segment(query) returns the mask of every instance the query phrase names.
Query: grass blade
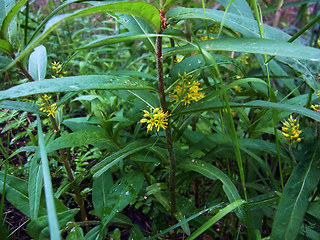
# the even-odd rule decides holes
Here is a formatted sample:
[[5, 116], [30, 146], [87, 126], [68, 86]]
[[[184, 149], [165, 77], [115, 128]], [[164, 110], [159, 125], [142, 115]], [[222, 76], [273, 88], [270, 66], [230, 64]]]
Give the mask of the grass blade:
[[43, 134], [42, 130], [41, 121], [39, 115], [37, 115], [38, 131], [38, 141], [41, 159], [42, 168], [43, 172], [43, 179], [44, 185], [45, 195], [47, 210], [50, 233], [51, 240], [52, 239], [59, 240], [62, 238], [61, 237], [58, 224], [57, 216], [55, 208], [53, 192], [52, 187], [51, 177], [49, 167], [46, 148], [45, 146]]

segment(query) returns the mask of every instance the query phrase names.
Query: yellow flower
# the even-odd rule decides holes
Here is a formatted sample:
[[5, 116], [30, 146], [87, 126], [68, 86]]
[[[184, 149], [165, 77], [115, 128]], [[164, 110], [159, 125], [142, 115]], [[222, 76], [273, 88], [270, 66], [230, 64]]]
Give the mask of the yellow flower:
[[174, 63], [178, 63], [182, 61], [183, 59], [183, 57], [177, 57], [174, 59]]
[[64, 76], [67, 72], [63, 71], [62, 70], [62, 64], [58, 63], [60, 62], [55, 62], [55, 61], [51, 63], [52, 67], [51, 66], [52, 70], [56, 71], [55, 72], [54, 74], [56, 75], [52, 75], [52, 78], [56, 78], [56, 77], [60, 78]]
[[47, 113], [48, 118], [51, 115], [54, 119], [55, 117], [54, 115], [57, 111], [57, 107], [56, 103], [51, 104], [50, 101], [51, 98], [52, 97], [45, 94], [41, 96], [39, 105], [42, 107], [39, 110], [45, 113]]
[[149, 112], [146, 110], [142, 111], [144, 112], [144, 115], [142, 115], [146, 118], [140, 120], [140, 123], [148, 123], [147, 127], [147, 131], [152, 131], [153, 127], [157, 128], [158, 133], [160, 129], [160, 127], [166, 130], [168, 123], [168, 117], [170, 116], [168, 112], [164, 113], [162, 109], [163, 108], [156, 108], [154, 109], [150, 108], [150, 112]]
[[205, 94], [201, 92], [202, 88], [199, 87], [200, 83], [199, 82], [194, 80], [192, 75], [187, 75], [185, 72], [183, 76], [179, 74], [179, 80], [177, 85], [174, 89], [173, 92], [170, 92], [170, 97], [172, 97], [176, 99], [172, 101], [179, 102], [184, 102], [185, 105], [189, 105], [192, 101], [198, 101], [203, 98], [204, 98]]
[[311, 108], [315, 111], [319, 113], [320, 113], [320, 105], [311, 105]]
[[210, 39], [216, 39], [213, 37], [209, 36], [209, 39], [208, 36], [204, 35], [199, 38], [203, 41]]
[[241, 92], [243, 90], [242, 87], [235, 85], [237, 86], [234, 86], [231, 88], [235, 90], [235, 92]]
[[293, 119], [292, 114], [287, 121], [281, 122], [283, 123], [282, 132], [283, 136], [291, 143], [289, 144], [297, 143], [301, 142], [301, 138], [299, 137], [302, 131], [303, 130], [299, 130], [299, 123], [297, 123], [297, 119]]

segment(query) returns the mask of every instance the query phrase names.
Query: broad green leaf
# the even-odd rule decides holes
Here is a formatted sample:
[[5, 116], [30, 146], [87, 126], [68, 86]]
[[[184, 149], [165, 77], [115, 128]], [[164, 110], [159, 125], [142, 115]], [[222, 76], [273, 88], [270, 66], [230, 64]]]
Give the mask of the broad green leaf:
[[182, 163], [178, 165], [178, 167], [186, 170], [193, 171], [197, 172], [210, 179], [214, 180], [218, 179], [223, 183], [223, 187], [226, 192], [227, 195], [230, 202], [233, 202], [237, 200], [242, 199], [241, 198], [235, 186], [231, 180], [222, 171], [211, 164], [208, 163], [204, 161], [198, 160], [191, 160], [189, 161], [185, 161]]
[[41, 196], [42, 188], [42, 180], [43, 176], [42, 167], [40, 163], [38, 162], [39, 158], [37, 152], [32, 158], [30, 164], [28, 187], [28, 191], [30, 208], [30, 218], [33, 219], [37, 218], [38, 216], [39, 209]]
[[137, 141], [129, 144], [125, 147], [119, 151], [114, 153], [111, 155], [107, 157], [97, 164], [90, 169], [91, 173], [94, 173], [93, 178], [97, 178], [110, 168], [128, 156], [132, 154], [154, 145], [154, 143], [149, 143], [151, 142], [144, 140], [140, 140], [142, 141]]
[[14, 98], [36, 94], [42, 93], [59, 92], [74, 92], [84, 90], [94, 89], [113, 90], [129, 90], [144, 90], [157, 91], [156, 89], [150, 86], [147, 82], [139, 80], [124, 78], [117, 77], [113, 76], [95, 75], [81, 75], [83, 76], [66, 77], [54, 79], [47, 79], [42, 81], [30, 82], [21, 84], [0, 92], [0, 100]]
[[[142, 19], [133, 15], [121, 14], [118, 21], [133, 34], [136, 35], [145, 35], [155, 33], [154, 29], [149, 25]], [[151, 52], [155, 53], [156, 51], [156, 41], [155, 37], [151, 38], [152, 37], [147, 37], [147, 39], [143, 38], [142, 40]]]
[[0, 40], [0, 51], [5, 53], [9, 55], [11, 58], [13, 51], [13, 49], [11, 44], [9, 44], [11, 43], [5, 40], [1, 39]]
[[38, 136], [38, 142], [41, 160], [42, 169], [43, 173], [43, 178], [44, 188], [46, 203], [47, 212], [47, 216], [50, 232], [50, 238], [53, 239], [60, 240], [61, 238], [57, 216], [52, 187], [51, 177], [49, 168], [49, 164], [47, 156], [47, 151], [45, 145], [42, 129], [41, 122], [39, 115], [37, 115], [37, 120], [38, 126], [37, 124]]
[[[27, 216], [30, 216], [29, 200], [28, 195], [28, 184], [26, 181], [8, 174], [6, 177], [5, 188], [6, 193], [5, 194], [6, 199], [14, 206], [20, 211]], [[0, 172], [0, 186], [4, 185], [3, 184], [4, 176], [5, 174], [2, 172]], [[45, 213], [45, 209], [42, 208], [43, 213]]]
[[103, 4], [79, 10], [72, 13], [60, 15], [54, 17], [49, 20], [44, 29], [42, 33], [31, 42], [15, 59], [7, 68], [7, 69], [13, 66], [16, 62], [20, 60], [29, 53], [35, 47], [42, 41], [55, 29], [64, 22], [72, 19], [94, 14], [109, 12], [110, 13], [121, 13], [130, 14], [141, 18], [150, 24], [157, 32], [160, 28], [161, 24], [159, 10], [151, 4], [147, 2], [118, 2], [112, 3]]
[[[197, 72], [203, 69], [208, 67], [208, 65], [204, 59], [202, 54], [198, 54], [186, 58], [184, 59], [180, 62], [174, 65], [170, 70], [170, 75], [176, 79], [177, 77], [178, 79], [178, 74], [191, 73]], [[218, 65], [227, 64], [231, 64], [235, 67], [239, 69], [245, 75], [245, 71], [242, 65], [237, 61], [231, 58], [220, 55], [214, 54], [212, 54], [213, 57]], [[212, 65], [211, 63], [210, 66]]]
[[277, 240], [284, 239], [296, 239], [303, 221], [303, 218], [308, 207], [309, 201], [309, 197], [312, 193], [320, 180], [319, 157], [319, 143], [316, 143], [313, 148], [315, 152], [307, 154], [306, 155], [304, 150], [299, 163], [294, 169], [289, 179], [286, 184], [281, 197], [275, 216], [272, 228], [271, 239]]
[[199, 236], [200, 235], [213, 225], [215, 223], [225, 216], [226, 215], [235, 209], [239, 207], [245, 203], [245, 201], [241, 199], [231, 203], [227, 206], [222, 209], [214, 216], [203, 225], [200, 227], [187, 238], [186, 240], [192, 240]]
[[85, 237], [84, 237], [82, 228], [77, 225], [78, 226], [73, 227], [71, 231], [69, 233], [66, 239], [67, 240], [85, 240]]
[[1, 36], [6, 36], [8, 29], [9, 26], [14, 17], [17, 15], [20, 10], [20, 8], [28, 1], [26, 0], [19, 0], [10, 10], [7, 14], [5, 18], [3, 20], [1, 27]]
[[0, 26], [1, 26], [4, 19], [11, 9], [15, 5], [15, 1], [11, 0], [0, 0]]
[[[306, 59], [314, 61], [320, 61], [320, 50], [318, 49], [306, 46], [300, 44], [283, 42], [278, 40], [265, 39], [255, 38], [220, 38], [200, 42], [199, 46], [207, 51], [226, 51], [245, 52], [263, 54], [302, 59]], [[179, 54], [184, 54], [199, 51], [198, 47], [191, 45], [186, 45], [178, 48], [174, 48], [164, 49], [164, 56], [174, 55]]]
[[82, 130], [84, 131], [79, 131], [71, 133], [64, 134], [58, 138], [49, 143], [48, 142], [47, 149], [48, 153], [61, 149], [79, 146], [92, 145], [100, 143], [102, 143], [110, 145], [116, 148], [117, 146], [112, 142], [107, 137], [103, 130]]
[[[41, 108], [37, 105], [32, 103], [26, 102], [17, 101], [3, 100], [4, 101], [0, 101], [0, 108], [16, 110], [29, 112], [38, 113], [38, 109]], [[0, 95], [1, 97], [1, 93], [0, 91]]]
[[106, 204], [106, 208], [104, 209], [102, 223], [102, 229], [104, 229], [111, 220], [117, 213], [121, 211], [130, 203], [135, 200], [141, 189], [143, 184], [144, 180], [143, 174], [138, 172], [132, 172], [132, 173], [125, 175], [114, 185], [108, 196]]
[[295, 59], [280, 57], [282, 58], [277, 58], [278, 60], [292, 68], [300, 75], [301, 73], [301, 76], [306, 82], [310, 87], [316, 91], [319, 90], [320, 87], [318, 81], [317, 83], [316, 75], [317, 77], [316, 73], [311, 72], [311, 70], [306, 63], [307, 62], [301, 62]]
[[[189, 161], [185, 161], [182, 163], [178, 165], [178, 167], [183, 169], [197, 172], [210, 179], [214, 180], [219, 179], [223, 184], [223, 189], [225, 192], [230, 202], [231, 203], [235, 201], [240, 200], [241, 198], [235, 186], [228, 176], [224, 174], [221, 170], [210, 164], [204, 161], [198, 160], [191, 160]], [[245, 219], [245, 214], [242, 208], [237, 213], [241, 220], [244, 221]]]
[[[211, 9], [206, 9], [206, 13], [204, 14], [202, 9], [177, 7], [177, 8], [170, 9], [166, 15], [168, 22], [176, 22], [185, 19], [199, 19], [216, 21], [221, 22], [224, 16], [224, 11], [222, 11]], [[245, 37], [252, 38], [260, 38], [259, 28], [255, 20], [250, 18], [229, 12], [228, 12], [224, 22], [224, 25], [233, 30], [242, 33]], [[265, 33], [265, 38], [279, 40], [283, 42], [290, 40], [290, 36], [279, 29], [266, 25], [263, 26]]]
[[[24, 214], [29, 217], [31, 217], [30, 212], [29, 204], [28, 189], [28, 182], [22, 179], [15, 177], [11, 175], [7, 175], [5, 186], [6, 190], [6, 194], [5, 195], [7, 200], [20, 211]], [[39, 216], [47, 215], [44, 199], [42, 198], [39, 208]], [[67, 209], [59, 200], [55, 199], [55, 203], [59, 212], [66, 211]], [[0, 171], [0, 185], [3, 185], [4, 173]]]
[[[320, 116], [317, 112], [300, 106], [287, 104], [278, 103], [274, 103], [266, 101], [260, 100], [254, 100], [256, 101], [252, 101], [245, 103], [230, 103], [230, 107], [234, 108], [238, 107], [253, 108], [258, 108], [277, 109], [286, 111], [289, 113], [297, 113], [315, 120], [320, 122]], [[194, 113], [195, 112], [200, 112], [212, 110], [218, 110], [224, 108], [223, 104], [221, 102], [215, 101], [208, 101], [206, 102], [200, 103], [196, 103], [192, 105], [188, 108], [180, 112], [175, 113], [177, 114], [177, 115]]]
[[[250, 7], [246, 0], [236, 0], [235, 2], [234, 0], [228, 10], [228, 12], [242, 16], [246, 17], [247, 18], [254, 19], [251, 8]], [[227, 7], [231, 0], [218, 0], [218, 2], [222, 4], [225, 8]]]
[[102, 219], [104, 209], [107, 207], [107, 203], [108, 197], [110, 191], [113, 186], [113, 180], [110, 172], [108, 171], [107, 171], [94, 180], [92, 188], [92, 200], [94, 208], [94, 214], [101, 219]]
[[47, 56], [46, 49], [43, 45], [39, 45], [41, 46], [36, 47], [29, 57], [28, 70], [28, 71], [34, 80], [37, 81], [44, 80], [46, 75], [47, 60]]
[[[57, 238], [50, 238], [48, 226], [48, 216], [42, 216], [33, 220], [28, 224], [27, 229], [28, 234], [32, 237], [36, 239], [59, 239]], [[58, 221], [60, 228], [66, 227], [66, 224], [73, 219], [73, 218], [79, 211], [79, 209], [71, 209], [57, 214]]]

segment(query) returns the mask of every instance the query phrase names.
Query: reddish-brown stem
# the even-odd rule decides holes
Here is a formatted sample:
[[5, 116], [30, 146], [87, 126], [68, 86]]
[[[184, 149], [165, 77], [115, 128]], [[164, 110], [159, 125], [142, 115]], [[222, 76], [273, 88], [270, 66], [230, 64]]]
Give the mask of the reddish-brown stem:
[[[64, 149], [59, 149], [60, 157], [61, 155], [61, 160], [64, 166], [69, 180], [72, 184], [74, 192], [75, 192], [76, 200], [79, 206], [82, 220], [85, 221], [87, 221], [87, 215], [85, 210], [83, 201], [81, 195], [79, 187], [74, 183], [74, 179], [75, 180], [68, 160], [67, 159]], [[55, 118], [50, 115], [49, 118], [56, 132], [59, 133], [59, 128], [55, 119]], [[89, 226], [86, 225], [86, 230], [89, 231]]]
[[[175, 225], [176, 221], [174, 214], [176, 213], [176, 205], [175, 182], [175, 159], [172, 139], [170, 122], [169, 120], [168, 125], [166, 131], [166, 135], [168, 152], [170, 168], [169, 177], [170, 204], [171, 225]], [[158, 36], [157, 39], [157, 60], [158, 80], [158, 84], [160, 95], [160, 103], [162, 108], [164, 112], [167, 112], [166, 99], [164, 88], [163, 66], [162, 47], [162, 36]], [[173, 240], [177, 239], [176, 238], [176, 232], [177, 231], [173, 230], [172, 237]], [[162, 30], [160, 30], [158, 34], [162, 34]]]

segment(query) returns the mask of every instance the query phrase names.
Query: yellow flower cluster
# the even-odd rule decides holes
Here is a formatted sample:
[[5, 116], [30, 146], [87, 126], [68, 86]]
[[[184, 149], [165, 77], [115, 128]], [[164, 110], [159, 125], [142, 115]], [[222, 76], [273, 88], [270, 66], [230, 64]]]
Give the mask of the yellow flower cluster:
[[39, 110], [45, 113], [47, 113], [48, 118], [51, 115], [54, 119], [55, 117], [54, 115], [57, 111], [57, 107], [56, 103], [50, 104], [50, 102], [51, 96], [45, 94], [41, 96], [40, 103], [41, 108]]
[[311, 108], [315, 111], [319, 113], [320, 113], [320, 105], [311, 105]]
[[204, 41], [210, 39], [216, 39], [213, 37], [209, 36], [209, 39], [208, 36], [204, 35], [206, 36], [201, 36], [201, 40]]
[[235, 90], [235, 92], [240, 92], [238, 93], [242, 92], [243, 88], [242, 90], [242, 87], [241, 87], [237, 85], [235, 86], [234, 86], [231, 88]]
[[183, 57], [179, 56], [181, 57], [177, 57], [174, 59], [174, 63], [178, 63], [182, 61], [183, 59]]
[[299, 123], [297, 123], [297, 119], [293, 119], [292, 114], [288, 120], [288, 121], [281, 122], [283, 123], [282, 132], [283, 136], [292, 144], [293, 143], [297, 143], [301, 142], [301, 138], [299, 137], [302, 131], [303, 130], [299, 130]]
[[55, 62], [55, 61], [51, 63], [52, 67], [51, 66], [52, 70], [56, 71], [55, 72], [53, 76], [52, 74], [52, 78], [56, 78], [56, 77], [60, 78], [64, 76], [67, 72], [63, 71], [62, 70], [62, 64], [58, 63], [60, 62]]
[[179, 74], [179, 80], [177, 85], [173, 90], [173, 92], [170, 92], [170, 97], [171, 97], [175, 98], [175, 102], [184, 102], [185, 105], [189, 105], [192, 101], [198, 101], [203, 98], [204, 98], [205, 94], [201, 92], [202, 88], [199, 87], [200, 83], [199, 82], [194, 80], [192, 75], [187, 75], [185, 72], [183, 76]]
[[146, 118], [140, 120], [141, 123], [148, 123], [147, 127], [147, 131], [152, 131], [153, 127], [157, 128], [158, 133], [160, 129], [160, 127], [166, 130], [168, 123], [168, 117], [170, 116], [168, 112], [164, 113], [163, 109], [161, 108], [156, 108], [154, 109], [150, 108], [150, 112], [144, 110], [144, 115], [142, 115]]

